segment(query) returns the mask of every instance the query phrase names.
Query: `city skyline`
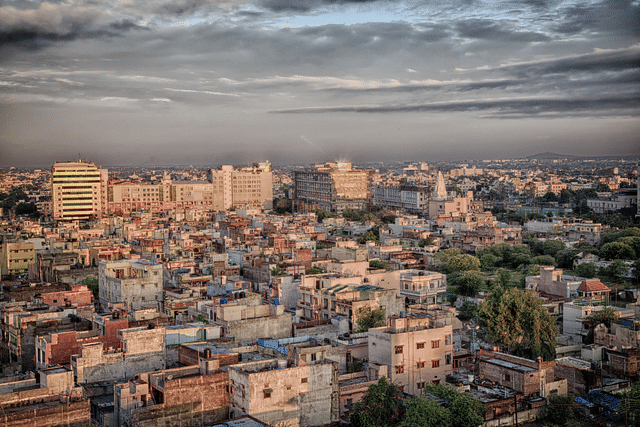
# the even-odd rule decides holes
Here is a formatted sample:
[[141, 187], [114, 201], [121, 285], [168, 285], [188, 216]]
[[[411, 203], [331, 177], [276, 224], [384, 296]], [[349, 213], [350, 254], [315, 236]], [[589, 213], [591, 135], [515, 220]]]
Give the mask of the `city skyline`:
[[86, 0], [60, 2], [2, 2], [0, 12], [0, 166], [45, 165], [81, 157], [104, 165], [249, 164], [257, 160], [269, 160], [275, 164], [308, 163], [344, 159], [356, 162], [411, 159], [430, 161], [482, 158], [519, 158], [547, 151], [570, 155], [638, 155], [640, 80], [640, 5], [637, 1], [589, 2], [549, 1], [455, 2], [375, 1], [208, 0], [111, 2], [108, 9]]

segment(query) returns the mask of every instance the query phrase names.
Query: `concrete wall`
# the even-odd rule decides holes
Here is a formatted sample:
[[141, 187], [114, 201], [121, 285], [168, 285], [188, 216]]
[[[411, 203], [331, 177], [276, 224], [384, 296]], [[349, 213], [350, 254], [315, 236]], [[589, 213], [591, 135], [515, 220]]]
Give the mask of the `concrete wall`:
[[[273, 364], [274, 360], [265, 362], [254, 362], [237, 365], [229, 369], [230, 390], [232, 390], [230, 405], [234, 417], [247, 414], [253, 416], [266, 424], [275, 424], [285, 421], [287, 426], [319, 426], [338, 421], [339, 405], [338, 372], [334, 363], [323, 363], [280, 369], [273, 369], [262, 372], [247, 372], [242, 368], [250, 365]], [[272, 390], [267, 398], [265, 390]]]
[[284, 315], [256, 318], [223, 323], [223, 328], [225, 336], [233, 336], [236, 341], [248, 341], [253, 342], [260, 338], [270, 338], [274, 339], [287, 338], [292, 337], [292, 315], [288, 313], [282, 314]]

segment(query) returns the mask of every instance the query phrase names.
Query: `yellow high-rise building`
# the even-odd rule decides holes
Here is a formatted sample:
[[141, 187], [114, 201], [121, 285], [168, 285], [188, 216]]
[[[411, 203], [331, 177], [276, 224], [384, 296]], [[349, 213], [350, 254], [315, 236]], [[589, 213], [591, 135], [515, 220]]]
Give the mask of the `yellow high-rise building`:
[[93, 217], [100, 218], [106, 206], [108, 172], [107, 169], [98, 168], [93, 162], [84, 162], [80, 160], [76, 162], [57, 162], [52, 166], [51, 183], [51, 190], [53, 210], [53, 216], [55, 220], [86, 220]]

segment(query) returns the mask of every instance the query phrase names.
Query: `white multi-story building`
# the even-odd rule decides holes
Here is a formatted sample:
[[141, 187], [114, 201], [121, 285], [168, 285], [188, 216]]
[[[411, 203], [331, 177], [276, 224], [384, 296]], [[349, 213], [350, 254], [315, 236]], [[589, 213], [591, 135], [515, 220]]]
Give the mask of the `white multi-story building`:
[[145, 260], [122, 260], [120, 261], [102, 261], [99, 265], [99, 300], [101, 306], [107, 307], [108, 303], [124, 302], [136, 309], [144, 307], [157, 307], [163, 296], [163, 265], [155, 264]]

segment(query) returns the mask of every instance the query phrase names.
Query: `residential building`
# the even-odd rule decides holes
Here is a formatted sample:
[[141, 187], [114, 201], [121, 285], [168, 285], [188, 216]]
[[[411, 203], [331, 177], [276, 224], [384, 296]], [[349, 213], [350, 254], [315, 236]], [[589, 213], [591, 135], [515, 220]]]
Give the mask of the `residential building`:
[[[295, 199], [304, 203], [298, 203], [298, 210], [311, 210], [315, 207], [334, 213], [340, 214], [346, 209], [358, 209], [363, 210], [367, 208], [370, 202], [370, 180], [369, 171], [352, 169], [351, 162], [339, 163], [333, 162], [294, 172]], [[303, 205], [307, 207], [301, 209]]]
[[406, 270], [401, 272], [400, 277], [400, 295], [404, 297], [411, 303], [420, 303], [435, 304], [441, 301], [441, 295], [446, 293], [446, 275], [440, 273], [421, 270]]
[[21, 242], [15, 241], [13, 242], [8, 240], [3, 241], [0, 247], [0, 272], [2, 276], [12, 276], [27, 273], [30, 267], [35, 264], [35, 257], [34, 242]]
[[108, 170], [97, 166], [92, 162], [84, 162], [80, 160], [76, 162], [55, 162], [51, 171], [51, 193], [53, 208], [53, 218], [60, 221], [85, 220], [95, 217], [99, 219], [106, 210]]
[[114, 389], [114, 412], [117, 426], [154, 427], [160, 425], [177, 425], [193, 427], [213, 424], [228, 418], [229, 408], [229, 396], [228, 392], [229, 374], [220, 370], [219, 361], [202, 353], [196, 365], [139, 374], [138, 378], [122, 384], [117, 384]]
[[554, 372], [556, 361], [543, 361], [540, 357], [536, 361], [503, 353], [479, 349], [477, 354], [479, 373], [480, 377], [512, 390], [519, 394], [526, 396], [537, 395], [545, 397], [551, 394], [558, 394], [563, 395], [567, 393], [567, 383], [565, 379], [555, 381]]
[[404, 314], [400, 316], [394, 316], [388, 319], [387, 326], [369, 329], [368, 334], [369, 363], [387, 366], [389, 371], [387, 376], [392, 383], [396, 384], [406, 393], [413, 395], [420, 395], [425, 384], [437, 384], [445, 382], [446, 375], [451, 374], [453, 370], [453, 356], [452, 323], [447, 323], [446, 318], [435, 319], [427, 313]]
[[339, 413], [339, 387], [337, 363], [326, 360], [326, 353], [330, 350], [330, 346], [311, 345], [304, 347], [296, 347], [290, 361], [274, 359], [236, 364], [229, 367], [230, 417], [250, 415], [269, 425], [283, 424], [291, 427], [306, 426], [322, 426], [338, 421]]
[[163, 264], [154, 264], [145, 260], [122, 260], [120, 261], [101, 261], [99, 265], [99, 302], [102, 307], [107, 307], [109, 303], [125, 302], [136, 310], [144, 307], [157, 307], [162, 300], [163, 292]]
[[625, 189], [614, 192], [616, 193], [607, 192], [600, 194], [597, 199], [587, 199], [587, 205], [594, 213], [603, 214], [614, 211], [618, 211], [624, 208], [630, 208], [638, 203], [637, 189]]

